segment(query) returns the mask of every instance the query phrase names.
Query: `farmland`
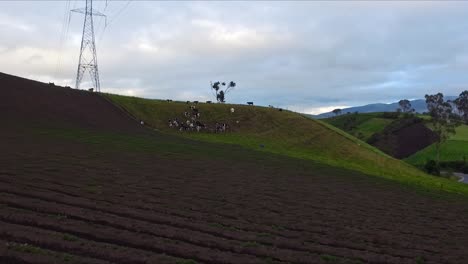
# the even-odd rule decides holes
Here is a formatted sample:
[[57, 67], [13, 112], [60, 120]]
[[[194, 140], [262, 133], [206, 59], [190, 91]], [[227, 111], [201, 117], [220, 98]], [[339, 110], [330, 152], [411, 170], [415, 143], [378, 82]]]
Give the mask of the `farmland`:
[[[312, 161], [332, 166], [355, 170], [364, 173], [399, 181], [407, 185], [435, 189], [445, 188], [454, 192], [466, 192], [465, 188], [449, 181], [441, 182], [439, 178], [430, 177], [404, 162], [390, 157], [377, 149], [346, 133], [324, 122], [310, 119], [296, 113], [261, 107], [251, 107], [243, 105], [211, 104], [201, 104], [197, 106], [202, 114], [202, 120], [207, 123], [224, 122], [232, 124], [232, 133], [185, 133], [169, 128], [166, 120], [176, 118], [183, 119], [183, 113], [190, 107], [184, 102], [173, 102], [115, 95], [105, 95], [117, 105], [139, 120], [143, 120], [150, 127], [169, 134], [205, 142], [237, 145], [248, 149]], [[234, 115], [228, 110], [232, 107], [236, 108]]]
[[345, 114], [325, 119], [323, 120], [326, 122], [349, 133], [361, 138], [364, 142], [368, 139], [374, 134], [383, 131], [385, 127], [391, 123], [395, 118], [384, 117], [384, 113], [358, 113], [354, 114]]
[[[448, 140], [441, 145], [441, 161], [462, 161], [468, 157], [468, 125], [463, 125], [456, 128], [456, 134], [452, 135]], [[436, 150], [435, 145], [432, 145], [418, 152], [406, 159], [406, 161], [413, 165], [420, 166], [424, 165], [428, 160], [435, 159], [436, 155]]]
[[[451, 182], [422, 175], [418, 180], [442, 184], [440, 188], [407, 185], [390, 177], [379, 177], [322, 162], [319, 158], [300, 158], [290, 153], [280, 153], [279, 147], [273, 151], [254, 149], [258, 139], [251, 146], [244, 144], [228, 144], [218, 134], [213, 140], [184, 135], [142, 126], [104, 98], [97, 94], [46, 85], [1, 74], [2, 100], [0, 118], [4, 126], [0, 131], [3, 140], [0, 155], [0, 263], [9, 263], [251, 263], [464, 263], [468, 256], [465, 247], [468, 241], [465, 230], [468, 225], [468, 207], [466, 189]], [[299, 125], [328, 128], [320, 131], [342, 144], [360, 142], [340, 132], [308, 121]], [[247, 138], [249, 134], [242, 126], [237, 132]], [[153, 112], [148, 112], [148, 123], [152, 124]], [[371, 146], [362, 146], [367, 151], [372, 151]], [[261, 118], [260, 125], [266, 126]]]

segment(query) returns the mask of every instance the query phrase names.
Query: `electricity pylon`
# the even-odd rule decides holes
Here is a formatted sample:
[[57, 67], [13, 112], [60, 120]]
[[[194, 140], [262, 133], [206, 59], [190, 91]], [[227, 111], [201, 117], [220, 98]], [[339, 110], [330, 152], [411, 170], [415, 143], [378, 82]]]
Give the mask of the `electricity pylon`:
[[76, 89], [78, 89], [85, 73], [89, 72], [94, 88], [96, 92], [100, 92], [100, 84], [98, 67], [96, 49], [93, 20], [93, 16], [97, 16], [106, 17], [105, 15], [97, 11], [93, 10], [92, 0], [86, 0], [86, 4], [85, 8], [71, 10], [72, 12], [81, 13], [85, 15], [79, 60], [76, 79]]

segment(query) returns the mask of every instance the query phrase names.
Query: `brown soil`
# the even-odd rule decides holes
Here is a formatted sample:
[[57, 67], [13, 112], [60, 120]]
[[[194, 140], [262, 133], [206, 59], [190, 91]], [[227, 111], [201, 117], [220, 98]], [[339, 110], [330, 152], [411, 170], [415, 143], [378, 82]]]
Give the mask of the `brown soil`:
[[[423, 122], [418, 122], [412, 123], [412, 118], [408, 124], [401, 124], [397, 127], [393, 128], [391, 126], [382, 132], [374, 135], [368, 140], [369, 143], [390, 155], [399, 159], [406, 158], [432, 144], [437, 140], [437, 135], [424, 125]], [[405, 122], [409, 120], [398, 120], [395, 122]]]
[[2, 121], [11, 122], [16, 125], [21, 125], [21, 123], [28, 122], [27, 126], [46, 122], [51, 125], [58, 123], [61, 126], [67, 125], [81, 128], [107, 130], [119, 132], [134, 132], [143, 130], [139, 127], [134, 125], [138, 122], [129, 118], [127, 114], [121, 111], [110, 103], [103, 97], [96, 93], [50, 85], [0, 73], [0, 89], [1, 93], [0, 104], [0, 117]]
[[405, 189], [393, 183], [354, 173], [282, 158], [272, 162], [254, 160], [234, 163], [227, 159], [179, 158], [134, 151], [119, 151], [63, 138], [54, 138], [32, 133], [29, 128], [38, 121], [66, 124], [102, 131], [121, 131], [134, 134], [148, 133], [135, 122], [96, 94], [48, 86], [0, 74], [0, 88], [2, 93], [0, 121], [10, 124], [0, 130], [1, 145], [0, 158], [0, 263], [194, 263], [262, 263], [465, 263], [468, 258], [467, 244], [468, 206], [465, 199], [453, 197], [443, 199]]

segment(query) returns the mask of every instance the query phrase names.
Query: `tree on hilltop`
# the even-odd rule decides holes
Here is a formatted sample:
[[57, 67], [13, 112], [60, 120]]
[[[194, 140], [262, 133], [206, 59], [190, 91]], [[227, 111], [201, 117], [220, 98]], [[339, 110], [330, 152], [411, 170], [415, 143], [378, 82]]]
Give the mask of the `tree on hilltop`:
[[[225, 101], [225, 97], [227, 93], [236, 87], [236, 83], [232, 81], [227, 84], [227, 86], [225, 82], [220, 82], [218, 81], [214, 83], [211, 83], [211, 89], [213, 89], [215, 93], [216, 100], [220, 103], [224, 103]], [[222, 86], [226, 87], [223, 91]]]
[[335, 115], [336, 116], [340, 114], [341, 114], [342, 110], [340, 109], [335, 109], [332, 111]]
[[406, 99], [402, 99], [404, 100], [400, 100], [398, 104], [399, 104], [401, 111], [401, 112], [406, 113], [413, 113], [415, 110], [412, 106], [410, 101]]

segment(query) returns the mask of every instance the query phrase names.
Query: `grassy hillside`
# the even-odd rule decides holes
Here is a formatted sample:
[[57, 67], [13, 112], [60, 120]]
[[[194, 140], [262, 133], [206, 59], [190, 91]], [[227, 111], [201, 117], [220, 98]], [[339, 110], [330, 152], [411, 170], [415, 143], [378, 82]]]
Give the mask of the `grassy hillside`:
[[[373, 147], [324, 122], [313, 120], [296, 113], [263, 107], [256, 107], [240, 105], [216, 104], [199, 104], [198, 108], [201, 114], [200, 120], [206, 124], [212, 124], [216, 122], [226, 122], [232, 126], [231, 132], [218, 134], [205, 132], [181, 132], [168, 127], [168, 120], [175, 118], [184, 119], [183, 112], [189, 110], [189, 105], [183, 102], [170, 102], [106, 94], [112, 101], [138, 119], [144, 120], [148, 125], [160, 131], [202, 141], [232, 144], [238, 145], [250, 149], [278, 154], [301, 159], [316, 161], [328, 165], [350, 169], [415, 185], [438, 189], [442, 188], [456, 192], [467, 192], [466, 188], [450, 181], [429, 176], [404, 162], [391, 158]], [[235, 108], [235, 113], [230, 112], [231, 107]]]
[[[468, 125], [464, 125], [456, 128], [456, 134], [454, 135], [441, 146], [441, 161], [460, 161], [464, 159], [464, 157], [468, 158]], [[435, 145], [432, 145], [418, 152], [406, 159], [407, 162], [416, 166], [421, 166], [425, 164], [428, 160], [435, 159], [436, 153]]]
[[383, 131], [384, 128], [394, 120], [393, 118], [385, 118], [383, 113], [362, 113], [358, 114], [346, 114], [334, 117], [328, 118], [322, 120], [349, 133], [365, 141], [369, 139], [373, 134]]

